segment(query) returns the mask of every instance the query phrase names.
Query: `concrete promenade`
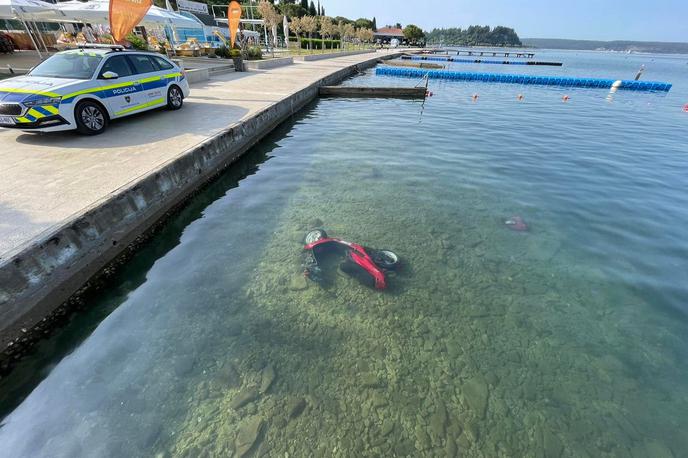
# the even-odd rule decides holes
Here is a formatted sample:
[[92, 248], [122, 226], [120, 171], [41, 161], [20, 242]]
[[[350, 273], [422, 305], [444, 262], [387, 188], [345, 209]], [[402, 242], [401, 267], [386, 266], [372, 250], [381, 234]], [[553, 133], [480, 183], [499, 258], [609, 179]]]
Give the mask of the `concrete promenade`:
[[377, 59], [400, 54], [392, 50], [295, 64], [263, 71], [226, 74], [195, 85], [182, 110], [149, 112], [112, 122], [107, 132], [99, 136], [87, 137], [73, 133], [31, 134], [0, 128], [0, 345], [17, 336], [19, 327], [29, 327], [60, 304], [176, 203], [229, 164], [271, 130], [316, 97], [319, 85], [337, 83], [352, 73], [354, 65], [372, 66]]

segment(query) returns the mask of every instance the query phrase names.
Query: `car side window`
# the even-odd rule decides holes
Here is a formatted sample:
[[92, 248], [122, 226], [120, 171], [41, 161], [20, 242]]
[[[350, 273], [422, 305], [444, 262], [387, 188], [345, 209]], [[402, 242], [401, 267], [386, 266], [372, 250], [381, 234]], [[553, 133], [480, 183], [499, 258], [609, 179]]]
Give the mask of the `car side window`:
[[157, 67], [150, 57], [146, 55], [129, 55], [128, 57], [132, 63], [134, 67], [136, 74], [150, 73], [158, 71]]
[[99, 77], [101, 77], [106, 72], [110, 71], [116, 73], [120, 78], [123, 77], [131, 76], [133, 73], [129, 64], [125, 56], [119, 55], [121, 56], [113, 56], [108, 59], [101, 69]]
[[174, 67], [170, 62], [165, 59], [161, 57], [155, 56], [151, 58], [157, 63], [158, 67], [162, 70], [172, 70]]

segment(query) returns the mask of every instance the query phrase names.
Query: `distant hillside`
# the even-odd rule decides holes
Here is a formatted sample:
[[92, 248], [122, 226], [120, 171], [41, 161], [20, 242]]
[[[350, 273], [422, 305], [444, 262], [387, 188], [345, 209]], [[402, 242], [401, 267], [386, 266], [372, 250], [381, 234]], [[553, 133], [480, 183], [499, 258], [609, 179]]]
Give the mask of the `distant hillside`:
[[473, 25], [465, 29], [457, 28], [437, 29], [437, 28], [426, 34], [426, 42], [431, 43], [447, 45], [470, 46], [478, 46], [482, 45], [493, 46], [521, 46], [521, 42], [517, 34], [514, 29], [502, 26], [498, 26], [494, 27]]
[[672, 42], [651, 42], [629, 41], [604, 41], [582, 40], [558, 39], [536, 38], [521, 38], [523, 45], [540, 48], [578, 50], [607, 50], [624, 52], [628, 51], [658, 53], [675, 53], [688, 54], [688, 43]]

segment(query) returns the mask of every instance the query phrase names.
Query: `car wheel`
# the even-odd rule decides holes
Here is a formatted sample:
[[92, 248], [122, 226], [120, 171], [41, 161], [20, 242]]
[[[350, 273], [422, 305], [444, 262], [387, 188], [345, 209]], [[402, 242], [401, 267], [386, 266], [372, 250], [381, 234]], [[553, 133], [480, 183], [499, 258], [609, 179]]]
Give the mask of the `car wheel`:
[[108, 117], [107, 113], [103, 107], [95, 102], [87, 101], [82, 101], [75, 107], [75, 118], [78, 132], [87, 135], [96, 135], [104, 132], [108, 124]]
[[169, 88], [167, 96], [167, 105], [168, 109], [173, 110], [177, 110], [183, 107], [183, 94], [181, 90], [178, 86], [174, 85]]

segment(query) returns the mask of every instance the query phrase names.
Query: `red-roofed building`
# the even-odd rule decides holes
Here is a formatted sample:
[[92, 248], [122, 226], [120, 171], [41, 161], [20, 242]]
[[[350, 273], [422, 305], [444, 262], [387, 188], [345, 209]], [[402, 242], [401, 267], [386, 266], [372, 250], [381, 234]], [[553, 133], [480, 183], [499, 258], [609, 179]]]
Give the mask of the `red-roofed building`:
[[384, 42], [389, 42], [393, 39], [399, 40], [400, 42], [404, 40], [404, 36], [402, 28], [385, 27], [383, 28], [379, 28], [374, 34], [375, 39]]

